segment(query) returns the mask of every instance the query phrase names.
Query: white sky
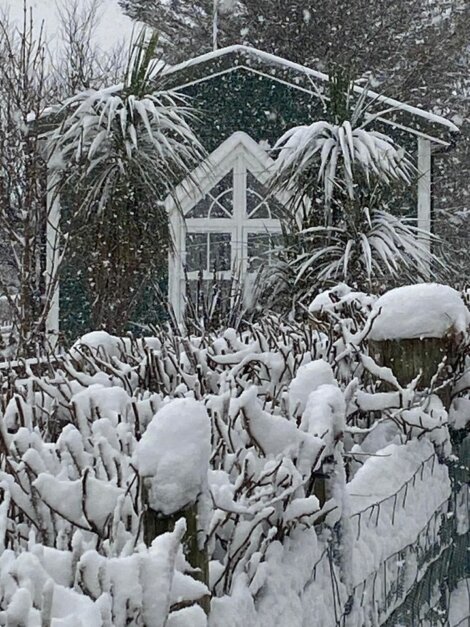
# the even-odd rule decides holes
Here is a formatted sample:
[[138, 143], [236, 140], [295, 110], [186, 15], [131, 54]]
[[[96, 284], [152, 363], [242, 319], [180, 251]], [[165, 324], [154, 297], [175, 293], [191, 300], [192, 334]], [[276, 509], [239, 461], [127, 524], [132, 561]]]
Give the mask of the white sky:
[[[123, 14], [116, 0], [101, 0], [100, 19], [96, 32], [96, 43], [104, 50], [109, 50], [118, 44], [127, 44], [130, 39], [133, 23], [128, 17]], [[33, 9], [34, 22], [39, 25], [44, 20], [46, 34], [49, 45], [53, 48], [58, 26], [57, 5], [55, 0], [27, 0], [27, 5]], [[12, 21], [23, 21], [23, 0], [0, 0], [0, 7], [7, 10]], [[88, 4], [87, 0], [79, 0], [85, 4]], [[59, 0], [59, 2], [66, 2], [69, 0]]]

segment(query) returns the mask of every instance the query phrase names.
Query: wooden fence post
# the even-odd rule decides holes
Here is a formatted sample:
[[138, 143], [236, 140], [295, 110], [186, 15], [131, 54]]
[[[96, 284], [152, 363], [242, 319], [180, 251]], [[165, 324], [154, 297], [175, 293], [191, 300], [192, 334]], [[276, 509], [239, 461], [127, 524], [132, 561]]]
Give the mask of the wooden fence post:
[[[208, 473], [210, 465], [211, 445], [211, 422], [208, 412], [202, 403], [191, 398], [173, 399], [161, 407], [145, 430], [135, 449], [135, 456], [137, 471], [141, 480], [141, 496], [143, 508], [143, 538], [148, 547], [156, 537], [164, 533], [173, 531], [178, 520], [184, 518], [186, 522], [186, 532], [182, 539], [182, 544], [187, 561], [195, 572], [191, 574], [209, 589], [208, 564], [208, 553], [203, 543], [204, 531], [199, 523], [199, 513], [203, 509], [199, 506], [204, 497], [208, 496]], [[210, 607], [210, 593], [197, 601], [208, 615]]]
[[[442, 364], [441, 382], [455, 369], [459, 358], [459, 350], [470, 326], [470, 313], [460, 293], [448, 286], [430, 283], [409, 285], [393, 289], [381, 296], [374, 305], [368, 341], [369, 353], [379, 365], [390, 368], [402, 387], [406, 386], [419, 375], [421, 375], [416, 387], [422, 390], [430, 387]], [[449, 386], [446, 386], [437, 393], [448, 411], [451, 400]]]
[[[151, 508], [148, 504], [148, 492], [144, 480], [142, 483], [142, 501], [144, 505], [143, 520], [143, 531], [144, 541], [147, 546], [151, 545], [153, 540], [158, 536], [174, 530], [177, 521], [181, 518], [185, 518], [187, 527], [183, 542], [183, 546], [186, 558], [192, 568], [198, 569], [191, 575], [196, 579], [202, 582], [209, 588], [209, 568], [208, 555], [205, 548], [201, 548], [198, 536], [198, 504], [197, 502], [187, 508], [170, 515], [165, 516]], [[199, 600], [198, 603], [208, 616], [210, 609], [210, 596], [206, 595]]]
[[[454, 369], [457, 359], [457, 341], [453, 336], [441, 338], [407, 338], [388, 340], [369, 340], [369, 353], [379, 365], [390, 368], [399, 382], [403, 387], [407, 385], [421, 373], [421, 377], [418, 383], [418, 389], [428, 388], [431, 382], [444, 358], [446, 358], [446, 368]], [[447, 410], [450, 405], [450, 389], [441, 390], [439, 395]]]

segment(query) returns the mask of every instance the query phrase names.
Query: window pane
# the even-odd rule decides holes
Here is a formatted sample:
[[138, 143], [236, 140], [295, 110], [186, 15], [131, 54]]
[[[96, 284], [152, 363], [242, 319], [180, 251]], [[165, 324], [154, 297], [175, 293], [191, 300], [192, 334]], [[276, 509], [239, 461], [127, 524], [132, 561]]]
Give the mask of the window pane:
[[186, 268], [188, 272], [203, 270], [207, 270], [208, 248], [208, 233], [186, 233]]
[[214, 200], [210, 208], [209, 217], [214, 218], [228, 218], [232, 217], [233, 213], [233, 190], [231, 189], [224, 192], [216, 198]]
[[229, 271], [231, 268], [231, 233], [209, 233], [209, 251], [210, 265], [209, 270], [222, 271]]
[[282, 218], [283, 211], [283, 207], [253, 175], [248, 172], [247, 175], [247, 214], [250, 219], [275, 218]]
[[247, 189], [247, 211], [248, 217], [252, 219], [259, 218], [270, 218], [270, 212], [268, 204], [263, 200], [265, 199], [252, 189]]
[[211, 204], [213, 201], [212, 197], [208, 193], [186, 214], [186, 218], [207, 218]]
[[252, 271], [258, 268], [264, 263], [269, 263], [271, 260], [271, 254], [273, 250], [279, 247], [282, 243], [282, 236], [280, 233], [272, 234], [264, 232], [259, 233], [248, 233], [247, 238], [247, 250], [249, 261], [249, 271]]
[[233, 172], [230, 172], [207, 194], [187, 213], [186, 218], [225, 218], [233, 216]]

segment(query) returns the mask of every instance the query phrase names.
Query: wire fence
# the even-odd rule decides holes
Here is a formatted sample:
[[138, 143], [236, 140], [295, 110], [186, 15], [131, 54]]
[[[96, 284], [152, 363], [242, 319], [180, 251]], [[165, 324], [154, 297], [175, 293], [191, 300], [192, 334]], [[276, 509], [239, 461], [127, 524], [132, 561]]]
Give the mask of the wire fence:
[[362, 607], [368, 604], [371, 622], [375, 616], [382, 625], [394, 610], [403, 602], [407, 595], [420, 579], [424, 569], [434, 560], [438, 559], [444, 547], [448, 548], [448, 544], [442, 545], [441, 534], [445, 535], [444, 530], [447, 518], [447, 499], [436, 511], [419, 534], [416, 541], [404, 547], [387, 557], [373, 573], [353, 589], [352, 595]]
[[[461, 498], [462, 488], [470, 490], [470, 434], [454, 444], [455, 458], [448, 466], [452, 487], [452, 495], [437, 507], [414, 541], [384, 559], [375, 570], [347, 594], [345, 585], [341, 585], [341, 561], [338, 557], [341, 532], [338, 528], [333, 529], [318, 560], [313, 567], [311, 576], [304, 588], [304, 594], [321, 576], [330, 579], [335, 624], [340, 627], [358, 624], [358, 610], [365, 624], [387, 627], [470, 627], [470, 604], [467, 616], [459, 618], [459, 622], [452, 625], [449, 621], [449, 609], [452, 595], [461, 581], [470, 578], [470, 512]], [[415, 487], [417, 479], [423, 482], [422, 490], [426, 490], [426, 481], [433, 473], [439, 461], [436, 455], [432, 455], [421, 463], [414, 474], [392, 495], [352, 515], [351, 520], [357, 520], [356, 541], [366, 532], [372, 521], [377, 527], [384, 505], [392, 503], [392, 527], [397, 509], [405, 507], [410, 486]], [[466, 531], [462, 532], [462, 515], [467, 517]], [[368, 525], [360, 525], [366, 518]]]
[[350, 519], [357, 523], [357, 533], [356, 540], [359, 540], [361, 536], [361, 522], [364, 516], [368, 523], [375, 522], [375, 527], [379, 524], [381, 512], [385, 505], [393, 503], [392, 508], [392, 524], [394, 524], [397, 507], [405, 508], [410, 485], [415, 488], [417, 477], [420, 481], [424, 481], [424, 473], [427, 467], [431, 476], [434, 472], [435, 464], [438, 463], [436, 454], [432, 454], [427, 459], [423, 460], [411, 477], [403, 483], [397, 491], [393, 494], [373, 503], [373, 504], [353, 514]]
[[[449, 626], [449, 612], [452, 592], [456, 589], [460, 581], [470, 577], [470, 532], [467, 525], [467, 533], [462, 533], [458, 523], [458, 502], [462, 487], [469, 486], [470, 470], [470, 435], [458, 442], [454, 442], [455, 460], [449, 464], [449, 471], [452, 487], [452, 494], [448, 502], [444, 503], [436, 512], [436, 516], [441, 518], [441, 524], [433, 546], [428, 544], [428, 538], [423, 542], [423, 531], [410, 549], [418, 554], [417, 575], [401, 601], [385, 620], [378, 623], [386, 627], [420, 627]], [[467, 616], [461, 619], [458, 625], [464, 625], [470, 621], [470, 605]], [[467, 508], [465, 514], [469, 523], [470, 513]], [[428, 535], [429, 527], [424, 533]]]
[[[460, 582], [470, 577], [470, 513], [468, 509], [458, 512], [461, 491], [470, 489], [470, 435], [465, 434], [454, 439], [455, 460], [449, 465], [449, 472], [452, 485], [452, 494], [449, 500], [449, 511], [443, 523], [435, 558], [425, 559], [421, 568], [423, 574], [415, 583], [400, 606], [383, 625], [389, 627], [400, 625], [404, 627], [430, 627], [470, 625], [470, 603], [466, 609], [467, 615], [454, 625], [449, 622], [449, 615], [451, 596]], [[466, 517], [466, 524], [462, 530], [461, 520], [462, 514]], [[467, 597], [470, 601], [470, 590]]]

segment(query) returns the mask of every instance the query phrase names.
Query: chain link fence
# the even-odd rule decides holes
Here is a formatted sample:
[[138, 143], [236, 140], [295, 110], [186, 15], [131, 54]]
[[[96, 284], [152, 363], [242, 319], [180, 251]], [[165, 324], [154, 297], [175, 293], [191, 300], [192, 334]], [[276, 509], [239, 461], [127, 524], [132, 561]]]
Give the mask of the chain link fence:
[[[436, 627], [440, 626], [459, 627], [470, 626], [470, 605], [467, 610], [468, 615], [455, 624], [451, 624], [449, 617], [451, 596], [460, 582], [470, 578], [470, 516], [468, 494], [470, 483], [470, 434], [462, 437], [454, 433], [454, 450], [457, 458], [448, 465], [452, 486], [452, 495], [448, 503], [444, 504], [446, 511], [437, 511], [435, 515], [441, 518], [441, 524], [436, 542], [422, 552], [420, 548], [422, 544], [422, 533], [410, 550], [418, 555], [418, 569], [416, 579], [405, 598], [385, 622], [378, 623], [388, 627]], [[397, 578], [396, 589], [400, 589], [401, 573]]]
[[[470, 627], [470, 604], [457, 622], [450, 622], [451, 597], [458, 586], [467, 580], [470, 587], [470, 435], [455, 433], [454, 438], [454, 459], [448, 464], [452, 488], [452, 496], [439, 506], [417, 536], [415, 541], [387, 557], [376, 570], [354, 588], [347, 598], [345, 586], [340, 585], [341, 569], [338, 547], [341, 540], [339, 528], [333, 529], [319, 560], [313, 567], [311, 579], [304, 586], [304, 592], [325, 576], [330, 579], [335, 623], [338, 627], [357, 625], [357, 611], [358, 607], [367, 624], [386, 627]], [[383, 501], [392, 499], [395, 507], [404, 507], [410, 482], [422, 481], [422, 489], [426, 489], [426, 477], [423, 471], [432, 472], [438, 461], [435, 455], [421, 463], [414, 475], [395, 494]], [[356, 521], [355, 534], [363, 534], [361, 519], [378, 520], [381, 502], [353, 515]], [[470, 588], [467, 595], [470, 600]]]

